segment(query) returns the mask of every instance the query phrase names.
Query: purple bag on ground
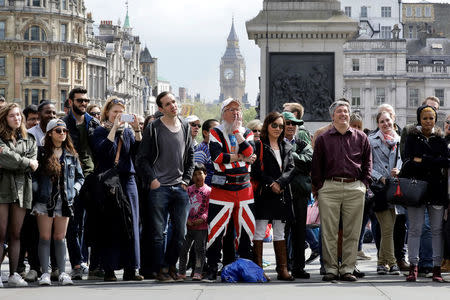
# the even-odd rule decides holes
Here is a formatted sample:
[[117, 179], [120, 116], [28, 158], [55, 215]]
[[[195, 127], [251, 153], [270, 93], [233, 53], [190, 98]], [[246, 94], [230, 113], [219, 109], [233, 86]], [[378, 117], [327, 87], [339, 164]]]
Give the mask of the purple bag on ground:
[[257, 265], [252, 261], [247, 259], [239, 258], [234, 262], [225, 266], [222, 270], [221, 274], [221, 278], [222, 282], [234, 283], [241, 282], [253, 283], [262, 282], [267, 282], [267, 280], [264, 276], [264, 272], [262, 268]]

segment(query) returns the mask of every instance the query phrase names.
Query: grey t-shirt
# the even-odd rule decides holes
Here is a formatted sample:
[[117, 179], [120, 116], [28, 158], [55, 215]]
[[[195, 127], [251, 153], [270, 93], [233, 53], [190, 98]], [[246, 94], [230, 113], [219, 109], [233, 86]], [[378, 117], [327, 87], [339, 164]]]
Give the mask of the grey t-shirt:
[[177, 132], [173, 133], [162, 123], [161, 129], [158, 133], [158, 145], [159, 153], [158, 158], [154, 166], [156, 177], [162, 186], [175, 185], [181, 183], [184, 167], [183, 160], [185, 149], [185, 145], [184, 136], [182, 128]]

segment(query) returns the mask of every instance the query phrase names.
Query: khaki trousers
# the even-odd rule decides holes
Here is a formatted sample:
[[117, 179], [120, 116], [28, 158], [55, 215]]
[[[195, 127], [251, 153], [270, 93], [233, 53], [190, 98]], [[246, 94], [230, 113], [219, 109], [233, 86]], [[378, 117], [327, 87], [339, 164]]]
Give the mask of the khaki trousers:
[[[357, 255], [358, 241], [360, 236], [364, 205], [364, 199], [366, 188], [364, 184], [359, 180], [351, 183], [343, 183], [330, 180], [326, 180], [323, 186], [318, 193], [320, 217], [322, 234], [322, 252], [324, 265], [327, 273], [336, 275], [340, 274], [353, 273], [356, 263]], [[338, 262], [337, 245], [338, 241], [339, 221], [342, 214], [343, 230], [342, 257], [342, 262], [340, 268]]]
[[378, 261], [377, 266], [382, 266], [380, 265], [391, 267], [396, 264], [396, 259], [394, 253], [394, 242], [393, 235], [394, 227], [396, 216], [394, 207], [387, 210], [375, 213], [381, 228], [381, 236], [380, 247], [378, 255]]

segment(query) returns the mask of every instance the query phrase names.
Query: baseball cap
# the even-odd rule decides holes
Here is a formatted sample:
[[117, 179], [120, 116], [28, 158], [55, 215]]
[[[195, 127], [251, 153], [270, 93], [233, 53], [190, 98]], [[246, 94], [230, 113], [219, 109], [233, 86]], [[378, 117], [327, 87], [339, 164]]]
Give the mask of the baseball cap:
[[235, 102], [241, 107], [242, 105], [240, 101], [236, 99], [230, 98], [228, 98], [224, 100], [221, 107], [221, 111], [222, 111], [226, 108], [225, 107], [229, 105], [230, 103]]
[[55, 127], [62, 126], [66, 128], [66, 125], [64, 121], [60, 119], [54, 119], [50, 120], [46, 127], [46, 132], [47, 132], [55, 128]]
[[185, 121], [189, 123], [194, 122], [200, 120], [198, 116], [194, 115], [189, 115], [191, 116], [187, 116], [185, 119]]
[[292, 112], [282, 112], [282, 114], [285, 119], [285, 120], [293, 122], [296, 125], [303, 125], [305, 121], [297, 119]]

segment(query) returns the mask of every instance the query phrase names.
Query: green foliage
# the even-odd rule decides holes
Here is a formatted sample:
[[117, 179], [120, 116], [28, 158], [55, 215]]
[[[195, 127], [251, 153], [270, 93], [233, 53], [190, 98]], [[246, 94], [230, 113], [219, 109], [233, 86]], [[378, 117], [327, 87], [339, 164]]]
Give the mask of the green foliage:
[[248, 109], [243, 108], [243, 124], [245, 125], [249, 122], [255, 119], [257, 115], [257, 113], [255, 107], [251, 107]]
[[192, 103], [193, 107], [193, 114], [199, 117], [201, 121], [202, 122], [203, 122], [208, 119], [215, 119], [220, 120], [220, 105], [218, 104], [206, 104], [198, 102]]

